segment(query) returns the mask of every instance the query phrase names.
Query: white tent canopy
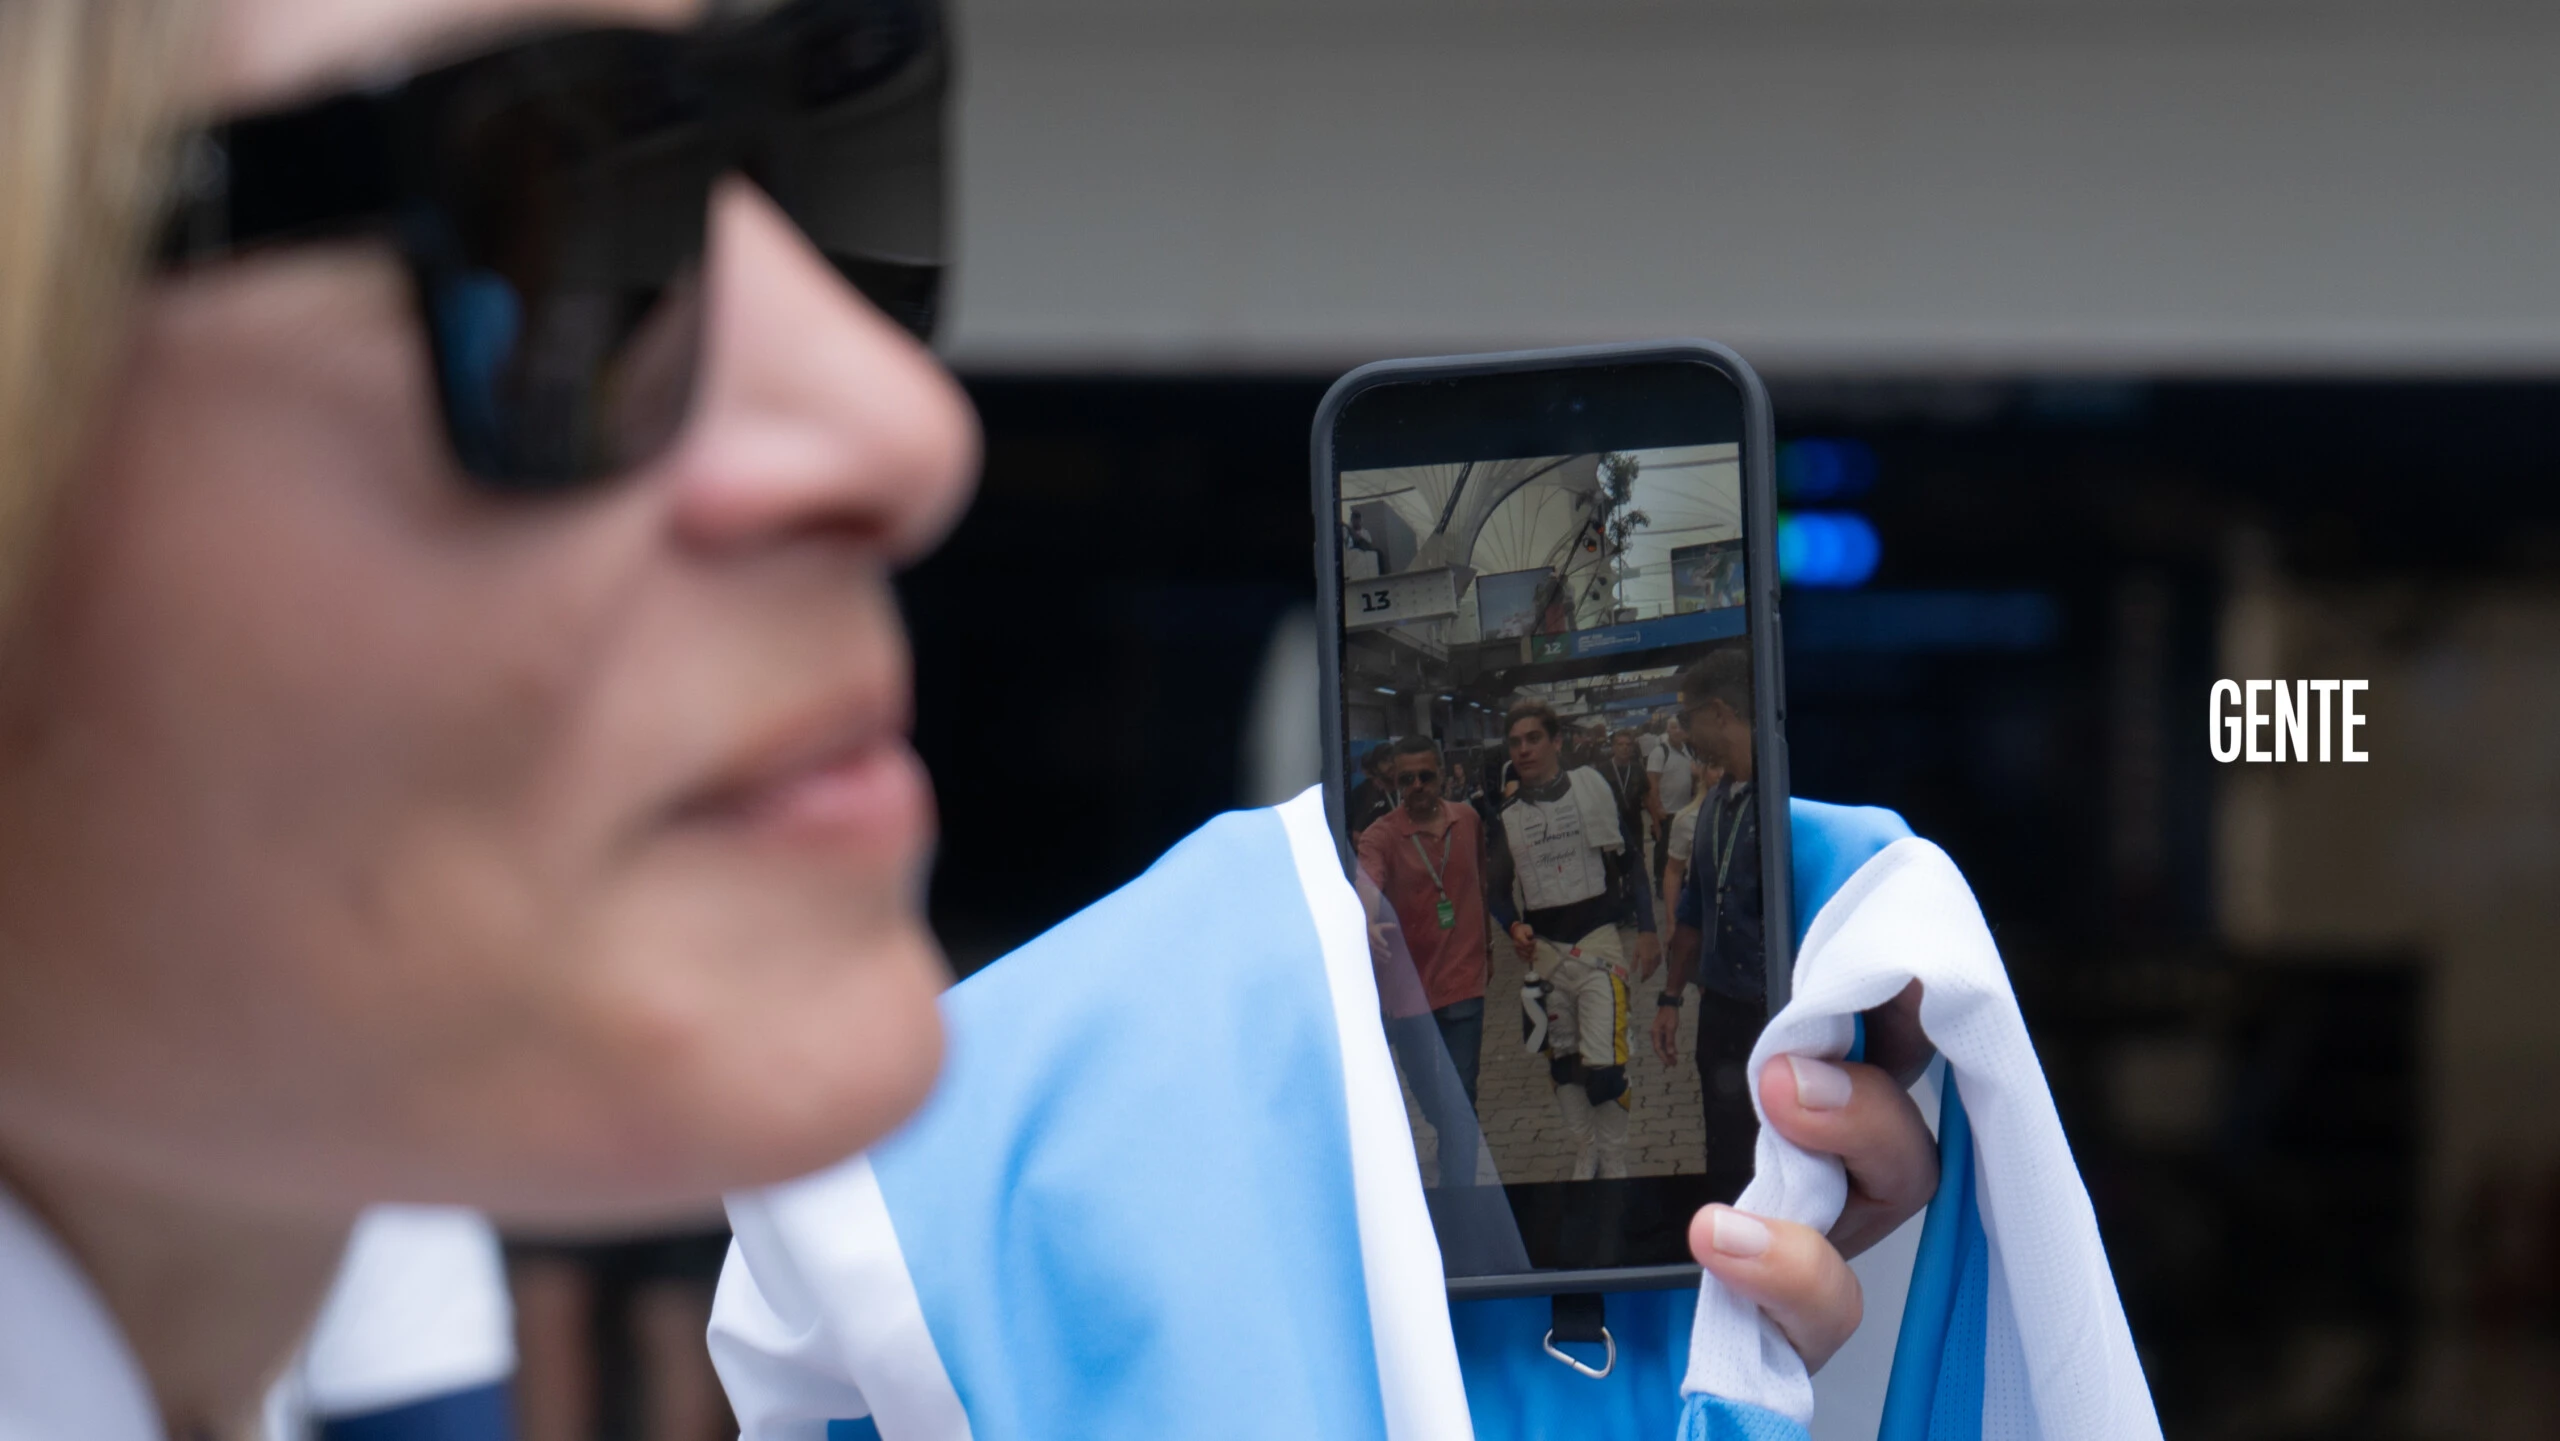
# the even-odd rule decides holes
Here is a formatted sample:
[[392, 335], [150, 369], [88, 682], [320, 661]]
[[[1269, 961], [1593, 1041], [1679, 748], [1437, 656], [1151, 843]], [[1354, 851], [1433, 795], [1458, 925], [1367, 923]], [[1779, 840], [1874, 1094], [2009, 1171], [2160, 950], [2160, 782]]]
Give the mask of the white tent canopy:
[[1641, 451], [1630, 507], [1647, 517], [1615, 560], [1583, 544], [1602, 503], [1599, 454], [1588, 454], [1389, 468], [1344, 473], [1343, 505], [1384, 503], [1420, 542], [1408, 569], [1461, 568], [1461, 590], [1476, 576], [1542, 570], [1565, 578], [1577, 626], [1605, 624], [1613, 607], [1625, 605], [1648, 617], [1673, 610], [1670, 552], [1678, 548], [1734, 539], [1742, 533], [1737, 446], [1725, 444]]
[[[1421, 540], [1411, 570], [1458, 566], [1483, 574], [1559, 563], [1599, 490], [1596, 454], [1456, 463], [1348, 472], [1343, 476], [1343, 502], [1384, 501]], [[1533, 481], [1543, 482], [1521, 497], [1522, 505], [1504, 506]], [[1503, 523], [1487, 529], [1499, 513]], [[1485, 554], [1488, 542], [1498, 554]]]

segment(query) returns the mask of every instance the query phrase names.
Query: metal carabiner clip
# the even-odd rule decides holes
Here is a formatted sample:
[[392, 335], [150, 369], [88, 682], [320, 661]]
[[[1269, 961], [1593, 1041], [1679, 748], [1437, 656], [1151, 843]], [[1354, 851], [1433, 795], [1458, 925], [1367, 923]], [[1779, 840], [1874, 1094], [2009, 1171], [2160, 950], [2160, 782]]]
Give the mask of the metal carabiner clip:
[[1613, 1338], [1605, 1326], [1600, 1327], [1600, 1336], [1605, 1348], [1605, 1358], [1602, 1366], [1596, 1370], [1560, 1349], [1554, 1342], [1554, 1330], [1550, 1327], [1542, 1341], [1543, 1348], [1548, 1355], [1586, 1377], [1594, 1380], [1606, 1378], [1614, 1368], [1616, 1352]]

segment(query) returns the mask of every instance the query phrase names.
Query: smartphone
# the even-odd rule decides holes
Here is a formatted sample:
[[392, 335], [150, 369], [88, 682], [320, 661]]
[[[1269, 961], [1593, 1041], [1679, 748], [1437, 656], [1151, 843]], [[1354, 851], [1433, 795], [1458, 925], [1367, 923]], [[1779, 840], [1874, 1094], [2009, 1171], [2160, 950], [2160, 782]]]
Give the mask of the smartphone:
[[1694, 1284], [1686, 1227], [1701, 1204], [1735, 1198], [1750, 1177], [1757, 1124], [1743, 1071], [1755, 1036], [1786, 998], [1792, 951], [1772, 429], [1765, 388], [1740, 356], [1709, 342], [1680, 342], [1392, 361], [1352, 371], [1323, 400], [1312, 435], [1328, 813], [1368, 916], [1382, 1008], [1453, 1295], [1520, 1295]]

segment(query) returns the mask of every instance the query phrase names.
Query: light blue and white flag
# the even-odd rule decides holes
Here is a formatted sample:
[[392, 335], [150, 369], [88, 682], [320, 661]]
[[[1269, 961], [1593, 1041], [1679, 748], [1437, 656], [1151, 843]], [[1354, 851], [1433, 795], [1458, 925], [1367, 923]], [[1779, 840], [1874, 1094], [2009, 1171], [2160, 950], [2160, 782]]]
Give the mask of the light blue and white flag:
[[[1715, 1287], [1608, 1298], [1620, 1365], [1605, 1382], [1585, 1381], [1542, 1355], [1543, 1300], [1448, 1303], [1397, 1079], [1382, 1030], [1362, 914], [1312, 790], [1287, 806], [1220, 817], [1125, 888], [952, 990], [943, 1005], [951, 1043], [942, 1082], [918, 1118], [870, 1152], [798, 1182], [732, 1198], [733, 1245], [711, 1327], [712, 1352], [748, 1441], [1003, 1441], [1071, 1437], [1436, 1441], [1477, 1436], [1802, 1441], [1812, 1402], [1803, 1367], [1772, 1326]], [[1839, 1056], [1851, 1047], [1855, 1016], [1917, 976], [1930, 984], [1922, 1021], [1948, 1055], [1975, 1124], [1946, 1127], [1945, 1149], [1977, 1137], [1978, 1164], [1956, 1156], [1929, 1222], [1886, 1413], [1887, 1441], [2158, 1436], [2083, 1194], [1977, 910], [1953, 867], [1888, 813], [1797, 803], [1796, 887], [1814, 921], [1788, 1007], [1759, 1049]], [[1764, 1130], [1749, 1207], [1826, 1226], [1845, 1192], [1837, 1164], [1792, 1150]]]
[[946, 1072], [922, 1113], [872, 1152], [804, 1180], [730, 1200], [734, 1243], [715, 1309], [710, 1345], [748, 1441], [947, 1441], [1082, 1437], [1459, 1441], [1470, 1434], [1440, 1269], [1402, 1101], [1383, 1033], [1363, 918], [1313, 790], [1288, 806], [1219, 817], [1132, 883], [949, 992]]
[[[1809, 921], [1800, 940], [1792, 999], [1760, 1036], [1747, 1075], [1781, 1055], [1848, 1057], [1858, 1043], [1857, 1017], [1922, 982], [1921, 1025], [1945, 1060], [1939, 1109], [1941, 1186], [1929, 1209], [1902, 1317], [1879, 1441], [2159, 1441], [2159, 1426], [2084, 1188], [1998, 954], [1972, 893], [1951, 861], [1888, 812], [1797, 803], [1792, 812], [1798, 841], [1792, 861]], [[1812, 1419], [1812, 1387], [1800, 1360], [1770, 1320], [1709, 1277], [1702, 1286], [1690, 1340], [1682, 1439], [1800, 1436]], [[1845, 1176], [1838, 1160], [1801, 1151], [1764, 1124], [1751, 1181], [1738, 1206], [1827, 1230], [1845, 1202]]]

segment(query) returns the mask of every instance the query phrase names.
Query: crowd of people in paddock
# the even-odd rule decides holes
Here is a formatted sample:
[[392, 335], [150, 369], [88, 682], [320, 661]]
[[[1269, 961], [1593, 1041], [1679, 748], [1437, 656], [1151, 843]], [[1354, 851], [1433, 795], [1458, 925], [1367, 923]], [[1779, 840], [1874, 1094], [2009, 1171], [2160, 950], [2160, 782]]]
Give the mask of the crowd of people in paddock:
[[[1568, 721], [1546, 699], [1513, 697], [1500, 743], [1466, 748], [1419, 733], [1377, 743], [1362, 756], [1363, 779], [1349, 794], [1349, 817], [1371, 906], [1372, 948], [1391, 1040], [1420, 1110], [1439, 1137], [1441, 1185], [1469, 1184], [1474, 1175], [1477, 1090], [1495, 945], [1510, 945], [1526, 973], [1522, 1003], [1530, 1047], [1545, 1054], [1557, 1111], [1574, 1151], [1573, 1180], [1627, 1176], [1630, 1041], [1640, 1029], [1667, 1066], [1677, 1064], [1679, 1015], [1692, 983], [1699, 989], [1695, 1048], [1707, 1116], [1706, 1164], [1710, 1174], [1748, 1171], [1755, 1122], [1741, 1068], [1766, 1013], [1748, 651], [1739, 646], [1714, 650], [1679, 674], [1677, 704], [1631, 725]], [[1634, 1023], [1633, 987], [1663, 973], [1650, 1022]]]

